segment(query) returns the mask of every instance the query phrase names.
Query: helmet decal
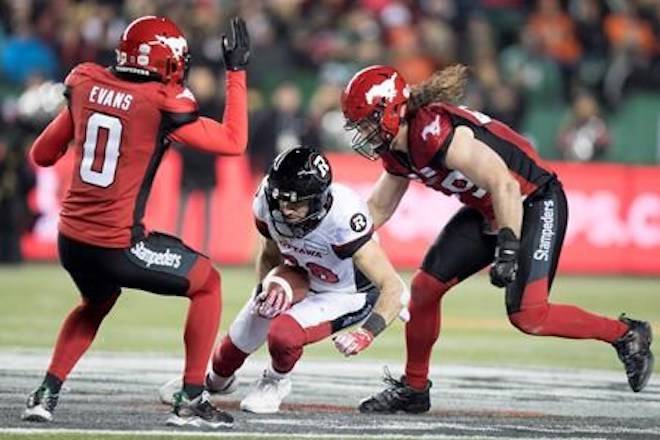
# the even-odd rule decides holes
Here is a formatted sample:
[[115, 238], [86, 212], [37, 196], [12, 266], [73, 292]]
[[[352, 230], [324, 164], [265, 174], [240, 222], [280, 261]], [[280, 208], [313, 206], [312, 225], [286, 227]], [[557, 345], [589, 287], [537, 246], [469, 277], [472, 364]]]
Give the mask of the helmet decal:
[[321, 178], [325, 179], [326, 177], [330, 172], [330, 166], [326, 159], [321, 155], [319, 154], [314, 158], [312, 162], [313, 166], [317, 169], [321, 177]]
[[187, 42], [184, 37], [180, 36], [176, 37], [169, 37], [158, 35], [156, 35], [159, 44], [163, 44], [169, 47], [177, 60], [182, 58], [187, 51]]
[[365, 98], [368, 104], [373, 104], [376, 99], [381, 98], [385, 99], [386, 101], [390, 102], [396, 97], [397, 91], [395, 84], [397, 73], [394, 74], [382, 82], [373, 85], [365, 94]]

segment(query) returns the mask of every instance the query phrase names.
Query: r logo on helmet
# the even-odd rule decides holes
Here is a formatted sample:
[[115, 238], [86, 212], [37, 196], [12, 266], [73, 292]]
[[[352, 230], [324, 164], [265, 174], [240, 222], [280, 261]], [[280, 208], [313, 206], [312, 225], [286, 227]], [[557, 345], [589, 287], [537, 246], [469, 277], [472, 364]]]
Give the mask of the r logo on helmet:
[[313, 160], [313, 164], [315, 168], [319, 171], [321, 177], [325, 179], [328, 174], [330, 170], [330, 167], [326, 160], [325, 160], [323, 156], [319, 155], [317, 155]]

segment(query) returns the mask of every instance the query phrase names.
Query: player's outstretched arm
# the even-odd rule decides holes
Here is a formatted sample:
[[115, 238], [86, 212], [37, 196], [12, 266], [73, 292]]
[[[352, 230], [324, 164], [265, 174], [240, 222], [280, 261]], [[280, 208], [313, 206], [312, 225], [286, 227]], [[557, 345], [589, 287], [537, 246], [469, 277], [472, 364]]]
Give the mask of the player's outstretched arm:
[[374, 222], [374, 229], [377, 229], [390, 219], [398, 206], [409, 185], [409, 180], [403, 177], [392, 175], [384, 171], [375, 186], [368, 200], [368, 207]]
[[74, 125], [69, 110], [66, 106], [43, 131], [34, 142], [30, 153], [32, 158], [37, 165], [44, 167], [52, 166], [63, 156], [67, 149], [68, 144], [74, 138]]
[[409, 296], [406, 286], [394, 269], [386, 255], [380, 246], [375, 240], [371, 239], [360, 248], [352, 257], [355, 265], [380, 291], [379, 297], [371, 313], [361, 327], [338, 336], [334, 340], [336, 348], [346, 356], [355, 355], [368, 347], [376, 336], [381, 333], [402, 310], [407, 304]]
[[172, 132], [169, 136], [171, 140], [191, 147], [222, 155], [240, 155], [244, 153], [247, 147], [248, 133], [248, 119], [246, 75], [245, 69], [249, 60], [249, 37], [245, 23], [241, 18], [234, 18], [231, 22], [231, 37], [223, 36], [223, 53], [227, 70], [226, 74], [224, 120], [220, 122], [206, 117], [200, 117], [194, 122], [185, 125]]

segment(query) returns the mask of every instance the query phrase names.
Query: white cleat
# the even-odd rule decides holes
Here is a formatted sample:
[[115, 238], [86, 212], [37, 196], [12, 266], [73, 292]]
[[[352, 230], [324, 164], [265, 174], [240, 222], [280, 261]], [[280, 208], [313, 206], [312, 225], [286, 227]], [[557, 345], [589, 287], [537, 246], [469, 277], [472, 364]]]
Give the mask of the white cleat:
[[257, 380], [251, 389], [240, 404], [240, 409], [247, 412], [262, 414], [278, 413], [282, 400], [290, 393], [292, 387], [291, 380], [287, 378], [278, 379], [267, 375], [267, 371], [264, 371], [263, 376]]
[[28, 396], [26, 407], [21, 416], [21, 419], [25, 421], [38, 422], [51, 422], [53, 418], [53, 412], [58, 402], [59, 394], [53, 394], [45, 384], [43, 384]]
[[43, 405], [39, 404], [31, 408], [26, 408], [21, 415], [21, 419], [25, 421], [40, 422], [51, 422], [53, 417], [51, 412], [46, 409]]
[[174, 378], [161, 386], [158, 391], [160, 400], [163, 404], [173, 405], [174, 401], [174, 394], [182, 389], [182, 378]]

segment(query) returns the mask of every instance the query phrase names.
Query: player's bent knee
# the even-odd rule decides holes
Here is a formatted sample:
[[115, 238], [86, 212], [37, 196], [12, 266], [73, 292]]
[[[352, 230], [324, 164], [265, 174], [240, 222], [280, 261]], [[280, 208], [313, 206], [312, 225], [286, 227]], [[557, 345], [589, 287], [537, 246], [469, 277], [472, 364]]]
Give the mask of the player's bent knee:
[[509, 314], [509, 319], [512, 325], [524, 333], [531, 335], [544, 335], [544, 324], [548, 315], [548, 311], [549, 309], [547, 305], [533, 307], [526, 308], [514, 313]]
[[444, 283], [433, 276], [422, 270], [417, 270], [413, 276], [411, 283], [411, 307], [425, 307], [436, 303], [448, 290], [453, 284], [451, 283]]
[[214, 268], [209, 260], [205, 258], [200, 258], [191, 271], [189, 278], [189, 288], [187, 294], [187, 296], [191, 297], [202, 292], [208, 294], [219, 294], [220, 290], [221, 278], [220, 273]]
[[83, 298], [83, 301], [79, 307], [92, 313], [99, 316], [103, 316], [107, 315], [114, 305], [119, 297], [119, 293], [116, 293], [102, 300], [93, 299], [87, 298]]
[[268, 333], [268, 342], [269, 350], [273, 355], [278, 354], [283, 354], [295, 352], [302, 349], [305, 342], [305, 334], [304, 330], [296, 320], [289, 315], [280, 315], [272, 320]]

